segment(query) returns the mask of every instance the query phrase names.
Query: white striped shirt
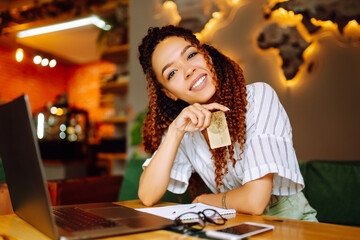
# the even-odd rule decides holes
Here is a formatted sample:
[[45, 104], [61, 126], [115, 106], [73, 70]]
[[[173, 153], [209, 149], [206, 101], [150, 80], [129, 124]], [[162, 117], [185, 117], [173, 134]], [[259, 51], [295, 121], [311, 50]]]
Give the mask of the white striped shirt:
[[[295, 194], [304, 188], [304, 182], [299, 167], [292, 142], [292, 131], [288, 117], [275, 92], [267, 83], [254, 83], [247, 86], [247, 98], [248, 102], [246, 120], [246, 136], [245, 149], [241, 160], [237, 162], [234, 168], [230, 159], [228, 165], [228, 172], [224, 177], [221, 192], [227, 191], [241, 186], [250, 181], [258, 179], [270, 173], [274, 173], [271, 203], [276, 201], [278, 196], [283, 196]], [[215, 168], [207, 143], [203, 135], [199, 132], [187, 132], [184, 136], [179, 147], [171, 170], [170, 181], [168, 188], [169, 191], [179, 194], [184, 193], [188, 185], [188, 181], [192, 173], [196, 171], [201, 177], [212, 192], [216, 193], [216, 187], [214, 170]], [[235, 143], [234, 152], [238, 157], [240, 152], [239, 144]], [[152, 158], [150, 158], [143, 164], [143, 169], [149, 164]]]

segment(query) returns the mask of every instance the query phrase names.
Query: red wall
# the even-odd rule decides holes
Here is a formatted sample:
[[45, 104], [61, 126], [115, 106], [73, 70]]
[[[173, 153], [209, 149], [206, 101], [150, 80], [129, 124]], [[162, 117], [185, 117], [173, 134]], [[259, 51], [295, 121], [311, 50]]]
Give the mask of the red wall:
[[69, 68], [69, 67], [59, 64], [54, 68], [46, 67], [35, 65], [32, 61], [32, 57], [25, 58], [21, 63], [16, 62], [15, 57], [15, 51], [0, 47], [0, 101], [5, 102], [9, 101], [25, 93], [28, 94], [32, 110], [34, 113], [45, 106], [47, 102], [51, 101], [51, 102], [55, 101], [56, 97], [66, 91]]
[[68, 92], [68, 99], [70, 105], [78, 108], [88, 110], [90, 119], [97, 121], [101, 121], [106, 113], [106, 112], [111, 110], [111, 108], [104, 108], [100, 107], [100, 100], [101, 96], [100, 85], [100, 78], [102, 74], [107, 73], [114, 73], [116, 69], [115, 68], [115, 64], [107, 62], [100, 62], [96, 63], [72, 67], [69, 71]]
[[[82, 109], [87, 110], [89, 114], [89, 118], [95, 122], [100, 122], [104, 119], [106, 114], [112, 114], [114, 110], [112, 107], [100, 107], [100, 100], [101, 96], [100, 85], [100, 79], [102, 74], [110, 73], [114, 73], [116, 70], [116, 65], [112, 63], [108, 62], [99, 62], [91, 64], [81, 65], [72, 67], [69, 71], [68, 98], [70, 106], [76, 107]], [[97, 124], [96, 127], [97, 137], [103, 136], [110, 137], [114, 135], [114, 126], [107, 124]]]
[[[33, 113], [39, 111], [49, 102], [54, 102], [59, 95], [67, 92], [70, 107], [74, 107], [88, 111], [90, 120], [94, 122], [99, 122], [103, 119], [105, 115], [112, 111], [112, 108], [100, 107], [100, 75], [106, 73], [114, 73], [116, 69], [115, 64], [108, 62], [101, 62], [84, 65], [67, 65], [59, 63], [53, 68], [36, 65], [32, 62], [32, 57], [25, 58], [21, 63], [16, 62], [15, 57], [15, 51], [0, 47], [0, 102], [7, 102], [25, 93], [29, 96], [30, 103]], [[114, 130], [113, 126], [97, 125], [98, 135], [103, 136], [112, 136]]]

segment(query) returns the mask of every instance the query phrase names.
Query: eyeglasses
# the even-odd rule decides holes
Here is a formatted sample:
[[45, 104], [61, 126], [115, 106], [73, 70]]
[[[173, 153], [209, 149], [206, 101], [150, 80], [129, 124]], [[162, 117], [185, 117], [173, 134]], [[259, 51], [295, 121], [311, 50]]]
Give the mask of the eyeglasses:
[[175, 224], [182, 227], [181, 231], [187, 230], [193, 232], [202, 231], [205, 227], [205, 223], [207, 222], [218, 225], [223, 225], [226, 223], [227, 219], [222, 216], [216, 210], [212, 209], [205, 209], [205, 210], [198, 212], [190, 212], [184, 213], [179, 216], [175, 219]]

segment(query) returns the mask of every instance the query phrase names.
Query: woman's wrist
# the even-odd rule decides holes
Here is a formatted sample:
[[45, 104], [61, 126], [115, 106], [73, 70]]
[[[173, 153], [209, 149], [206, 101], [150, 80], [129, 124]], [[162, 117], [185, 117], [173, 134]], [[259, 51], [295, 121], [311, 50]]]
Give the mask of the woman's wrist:
[[200, 197], [207, 195], [207, 193], [204, 193], [198, 196], [194, 199], [193, 203], [199, 203], [200, 201]]
[[185, 135], [185, 131], [181, 130], [177, 128], [176, 127], [173, 121], [169, 126], [168, 129], [168, 134], [172, 135], [181, 139], [183, 139], [181, 138]]
[[222, 208], [227, 209], [226, 200], [226, 198], [227, 192], [224, 192], [222, 196]]

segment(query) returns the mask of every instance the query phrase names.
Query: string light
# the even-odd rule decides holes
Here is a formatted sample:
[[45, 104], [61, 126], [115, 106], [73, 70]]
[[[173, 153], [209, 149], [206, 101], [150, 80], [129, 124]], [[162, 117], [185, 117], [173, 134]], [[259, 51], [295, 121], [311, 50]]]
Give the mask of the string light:
[[40, 64], [42, 60], [42, 57], [38, 55], [33, 58], [33, 62], [36, 64]]
[[16, 60], [17, 62], [21, 62], [22, 61], [24, 57], [24, 53], [23, 49], [19, 48], [18, 48], [16, 52]]
[[96, 16], [92, 16], [90, 17], [84, 18], [71, 21], [52, 25], [36, 28], [21, 31], [17, 33], [17, 37], [22, 38], [53, 32], [69, 29], [75, 28], [92, 24], [106, 31], [110, 30], [111, 26], [107, 24], [103, 20]]
[[57, 63], [55, 59], [52, 59], [49, 63], [49, 67], [53, 68], [54, 67], [55, 67]]
[[46, 66], [49, 64], [49, 60], [47, 58], [43, 58], [41, 62], [41, 65], [45, 67]]

